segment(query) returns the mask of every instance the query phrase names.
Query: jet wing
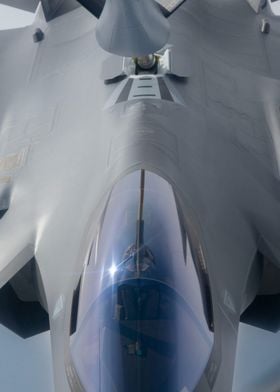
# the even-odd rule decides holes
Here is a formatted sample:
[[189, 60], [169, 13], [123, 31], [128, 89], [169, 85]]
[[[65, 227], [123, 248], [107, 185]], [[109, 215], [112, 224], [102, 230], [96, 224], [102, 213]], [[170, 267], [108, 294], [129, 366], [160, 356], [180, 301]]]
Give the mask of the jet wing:
[[262, 267], [263, 271], [259, 291], [253, 302], [245, 309], [240, 318], [241, 322], [275, 333], [280, 330], [280, 315], [278, 310], [280, 303], [280, 270], [277, 266], [277, 262], [270, 253], [269, 261], [267, 258], [263, 258]]
[[[71, 11], [80, 6], [76, 0], [41, 0], [42, 6], [47, 21]], [[39, 3], [39, 0], [4, 0], [0, 2], [1, 4], [21, 9], [27, 11], [31, 12], [35, 12], [36, 9]]]
[[39, 0], [1, 0], [1, 4], [9, 6], [31, 12], [35, 12], [37, 5], [39, 4]]

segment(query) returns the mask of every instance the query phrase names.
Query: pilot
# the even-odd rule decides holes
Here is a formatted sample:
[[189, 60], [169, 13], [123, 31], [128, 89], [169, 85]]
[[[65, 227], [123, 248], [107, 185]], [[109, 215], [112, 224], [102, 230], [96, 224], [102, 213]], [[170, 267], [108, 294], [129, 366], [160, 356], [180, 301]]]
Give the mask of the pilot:
[[[143, 245], [138, 251], [140, 253], [139, 262], [139, 270], [146, 275], [155, 265], [154, 261], [154, 257], [151, 251], [147, 246]], [[132, 273], [137, 272], [137, 264], [136, 260], [137, 256], [137, 249], [135, 244], [131, 244], [126, 250], [123, 256], [123, 265], [126, 270]]]

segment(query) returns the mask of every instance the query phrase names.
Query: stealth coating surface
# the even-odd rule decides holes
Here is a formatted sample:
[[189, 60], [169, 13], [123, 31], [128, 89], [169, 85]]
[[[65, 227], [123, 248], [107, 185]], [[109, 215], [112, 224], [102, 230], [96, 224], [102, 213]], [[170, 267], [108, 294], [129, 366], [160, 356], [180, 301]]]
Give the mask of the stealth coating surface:
[[[244, 0], [198, 0], [187, 2], [170, 17], [171, 34], [169, 41], [181, 55], [180, 61], [191, 69], [187, 83], [165, 77], [165, 81], [181, 98], [180, 103], [158, 99], [150, 100], [141, 99], [118, 103], [105, 109], [118, 84], [105, 85], [100, 77], [103, 62], [108, 55], [100, 48], [95, 38], [96, 20], [81, 7], [46, 24], [39, 17], [31, 28], [0, 32], [1, 65], [0, 74], [1, 85], [0, 112], [1, 131], [0, 138], [0, 192], [9, 208], [0, 223], [0, 280], [2, 286], [26, 263], [35, 255], [41, 273], [50, 319], [55, 385], [58, 392], [69, 392], [65, 368], [69, 361], [69, 332], [72, 295], [77, 285], [91, 244], [96, 234], [108, 195], [115, 183], [128, 172], [141, 168], [155, 172], [170, 182], [176, 192], [183, 216], [199, 240], [208, 267], [214, 305], [215, 329], [215, 345], [208, 367], [197, 391], [231, 391], [240, 313], [256, 293], [257, 287], [248, 292], [250, 272], [256, 262], [257, 249], [278, 266], [280, 262], [280, 187], [279, 180], [280, 158], [280, 89], [279, 20], [264, 9], [257, 16]], [[37, 45], [32, 42], [32, 34], [37, 27], [44, 29], [45, 39]], [[272, 26], [269, 35], [260, 34], [259, 23], [264, 16]]]

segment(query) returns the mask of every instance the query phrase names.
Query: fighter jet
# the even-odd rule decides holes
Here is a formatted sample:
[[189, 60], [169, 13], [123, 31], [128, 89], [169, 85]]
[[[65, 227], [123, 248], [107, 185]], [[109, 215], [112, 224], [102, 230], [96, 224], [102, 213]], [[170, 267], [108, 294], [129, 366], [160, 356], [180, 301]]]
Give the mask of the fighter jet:
[[55, 388], [56, 392], [210, 392], [231, 392], [240, 320], [276, 333], [280, 328], [280, 22], [273, 10], [279, 1], [237, 0], [87, 0], [7, 0], [0, 3], [36, 12], [34, 23], [28, 27], [0, 32], [0, 204], [1, 210], [0, 233], [0, 322], [24, 339], [50, 329]]

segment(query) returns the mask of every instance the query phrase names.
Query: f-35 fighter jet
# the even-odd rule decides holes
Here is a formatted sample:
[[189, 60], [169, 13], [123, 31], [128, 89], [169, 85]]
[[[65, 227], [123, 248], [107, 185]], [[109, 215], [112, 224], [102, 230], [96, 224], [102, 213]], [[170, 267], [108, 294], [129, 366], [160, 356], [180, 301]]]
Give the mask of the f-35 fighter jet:
[[32, 11], [37, 7], [33, 26], [0, 32], [0, 210], [0, 322], [25, 339], [50, 328], [55, 387], [56, 392], [230, 392], [232, 387], [239, 320], [273, 332], [280, 330], [280, 19], [273, 11], [278, 1], [242, 0], [109, 0], [35, 0], [6, 0], [1, 3]]

